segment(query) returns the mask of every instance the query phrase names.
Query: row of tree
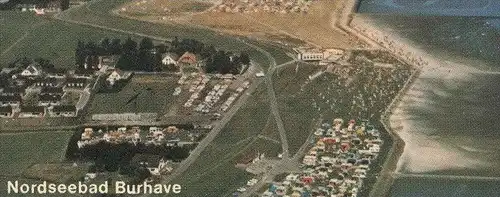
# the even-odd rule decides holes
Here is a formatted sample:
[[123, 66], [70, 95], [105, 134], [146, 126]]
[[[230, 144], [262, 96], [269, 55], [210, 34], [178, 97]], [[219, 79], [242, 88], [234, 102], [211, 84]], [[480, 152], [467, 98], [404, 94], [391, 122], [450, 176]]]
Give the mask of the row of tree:
[[115, 55], [120, 55], [116, 67], [123, 70], [144, 71], [150, 72], [162, 70], [162, 54], [167, 52], [174, 53], [180, 57], [187, 52], [198, 54], [206, 64], [205, 71], [209, 73], [220, 73], [224, 74], [229, 73], [238, 73], [243, 63], [247, 65], [251, 62], [248, 54], [242, 53], [238, 56], [232, 53], [219, 50], [218, 52], [213, 46], [206, 46], [203, 43], [193, 39], [184, 39], [180, 40], [176, 37], [171, 43], [163, 43], [155, 45], [150, 38], [143, 38], [139, 43], [129, 38], [122, 43], [120, 39], [115, 39], [111, 40], [107, 38], [103, 39], [99, 44], [92, 42], [86, 42], [79, 41], [76, 48], [75, 53], [76, 65], [81, 68], [85, 68], [89, 69], [96, 68], [98, 63], [98, 56]]

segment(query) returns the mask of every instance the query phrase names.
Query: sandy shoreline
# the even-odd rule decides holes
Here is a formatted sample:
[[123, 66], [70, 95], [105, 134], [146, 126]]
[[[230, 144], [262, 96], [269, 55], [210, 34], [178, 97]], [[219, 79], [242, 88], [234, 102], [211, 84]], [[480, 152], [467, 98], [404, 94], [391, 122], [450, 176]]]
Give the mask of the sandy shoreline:
[[[368, 17], [362, 14], [357, 14], [348, 25], [351, 28], [358, 34], [369, 38], [404, 61], [415, 66], [416, 71], [394, 99], [381, 118], [381, 122], [393, 139], [393, 143], [388, 154], [378, 178], [369, 195], [374, 197], [383, 196], [388, 196], [389, 192], [394, 180], [393, 173], [401, 171], [404, 165], [410, 165], [414, 173], [419, 173], [450, 169], [457, 167], [467, 167], [481, 165], [487, 165], [476, 161], [471, 161], [465, 156], [453, 149], [442, 146], [434, 140], [421, 135], [417, 135], [408, 129], [413, 127], [408, 122], [409, 114], [404, 113], [410, 99], [420, 98], [421, 94], [420, 89], [427, 89], [424, 84], [420, 84], [420, 79], [439, 79], [443, 80], [451, 86], [459, 80], [466, 81], [475, 73], [480, 73], [481, 71], [473, 67], [440, 60], [440, 59], [429, 54], [409, 41], [402, 38], [390, 30], [379, 27]], [[357, 0], [347, 0], [345, 9], [350, 9], [350, 12], [354, 13]], [[414, 158], [420, 155], [435, 155], [433, 158], [423, 158], [420, 156], [421, 160], [413, 160], [407, 161], [412, 157]], [[450, 164], [442, 161], [445, 160], [453, 160], [457, 163]], [[414, 147], [419, 147], [423, 144], [430, 146], [418, 149]]]

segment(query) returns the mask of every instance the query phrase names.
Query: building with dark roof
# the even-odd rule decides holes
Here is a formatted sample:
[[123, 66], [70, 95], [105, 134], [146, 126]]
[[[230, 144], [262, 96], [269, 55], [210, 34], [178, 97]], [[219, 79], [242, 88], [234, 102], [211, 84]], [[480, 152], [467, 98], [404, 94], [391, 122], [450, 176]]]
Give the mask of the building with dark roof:
[[52, 68], [54, 69], [50, 69], [47, 74], [47, 77], [52, 78], [65, 78], [67, 74], [67, 70], [62, 68]]
[[53, 87], [57, 86], [57, 80], [54, 78], [46, 78], [44, 79], [36, 79], [33, 84], [33, 86], [38, 87]]
[[83, 78], [68, 78], [66, 82], [65, 88], [66, 87], [67, 88], [84, 88], [87, 82], [87, 79]]
[[77, 115], [77, 111], [76, 106], [72, 105], [61, 105], [57, 106], [54, 106], [49, 108], [49, 111], [52, 117], [74, 117]]
[[41, 90], [40, 94], [43, 95], [61, 95], [61, 97], [64, 93], [64, 92], [62, 87], [43, 87]]
[[78, 69], [74, 71], [73, 76], [75, 78], [80, 78], [89, 79], [93, 77], [94, 73], [94, 71], [92, 70], [82, 69]]
[[22, 101], [22, 97], [19, 95], [0, 95], [0, 106], [9, 106], [20, 105]]
[[25, 87], [15, 86], [11, 86], [9, 87], [5, 87], [1, 93], [0, 94], [1, 95], [11, 96], [18, 95], [23, 96], [25, 93]]
[[39, 106], [60, 105], [61, 101], [61, 95], [56, 95], [42, 94], [44, 95], [40, 95], [39, 98], [38, 104]]
[[35, 118], [44, 117], [45, 115], [45, 107], [41, 106], [21, 106], [19, 116], [19, 118], [28, 118], [32, 117]]
[[11, 118], [13, 115], [13, 108], [10, 106], [3, 106], [5, 107], [0, 107], [0, 117], [3, 118]]

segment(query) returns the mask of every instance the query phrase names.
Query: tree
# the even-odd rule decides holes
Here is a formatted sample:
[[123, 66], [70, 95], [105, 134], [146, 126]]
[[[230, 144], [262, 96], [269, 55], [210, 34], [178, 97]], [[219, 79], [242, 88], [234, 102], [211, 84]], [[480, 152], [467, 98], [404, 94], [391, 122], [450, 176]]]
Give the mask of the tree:
[[109, 49], [110, 54], [113, 55], [117, 55], [122, 53], [122, 49], [121, 40], [119, 39], [113, 39], [110, 44]]
[[203, 47], [203, 50], [202, 50], [200, 55], [204, 58], [206, 58], [210, 57], [216, 53], [217, 52], [214, 46], [210, 45], [211, 46], [207, 46]]
[[86, 56], [85, 51], [85, 46], [84, 42], [83, 42], [79, 40], [75, 51], [75, 63], [78, 67], [83, 68], [85, 61]]
[[123, 53], [126, 54], [137, 54], [137, 42], [134, 41], [129, 37], [125, 42], [123, 45], [122, 50], [123, 48]]
[[61, 0], [60, 3], [61, 10], [67, 10], [69, 8], [70, 4], [70, 0]]
[[157, 45], [156, 48], [157, 51], [162, 54], [167, 52], [167, 48], [165, 44], [162, 43], [162, 44]]
[[109, 39], [110, 38], [105, 38], [101, 40], [99, 47], [100, 48], [99, 55], [106, 55], [110, 54], [110, 49], [111, 43]]
[[248, 54], [244, 52], [243, 51], [240, 55], [239, 60], [240, 58], [241, 63], [245, 65], [249, 65], [250, 63], [250, 59]]
[[138, 60], [138, 58], [137, 43], [134, 41], [129, 37], [122, 46], [122, 54], [119, 59], [117, 63], [117, 67], [124, 70], [137, 70]]
[[151, 39], [146, 37], [142, 39], [139, 46], [139, 50], [150, 50], [154, 48], [154, 45]]

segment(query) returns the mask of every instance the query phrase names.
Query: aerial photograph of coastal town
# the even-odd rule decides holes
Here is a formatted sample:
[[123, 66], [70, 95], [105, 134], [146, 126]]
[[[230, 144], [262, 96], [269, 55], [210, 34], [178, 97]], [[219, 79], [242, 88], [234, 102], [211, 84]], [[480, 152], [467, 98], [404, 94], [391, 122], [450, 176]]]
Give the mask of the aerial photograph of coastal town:
[[500, 197], [500, 52], [500, 0], [0, 0], [0, 197], [76, 196], [85, 197], [176, 196], [197, 197]]

